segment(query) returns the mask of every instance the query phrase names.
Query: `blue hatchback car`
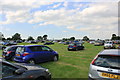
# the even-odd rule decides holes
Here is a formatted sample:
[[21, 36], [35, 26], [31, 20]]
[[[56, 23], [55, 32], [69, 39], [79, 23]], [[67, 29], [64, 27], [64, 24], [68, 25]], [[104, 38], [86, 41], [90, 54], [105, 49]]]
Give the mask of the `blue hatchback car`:
[[50, 61], [54, 60], [52, 61], [57, 61], [59, 56], [57, 52], [46, 46], [42, 45], [25, 45], [27, 46], [22, 46], [18, 47], [16, 51], [16, 55], [14, 59], [14, 61], [24, 63], [29, 63], [33, 64], [43, 62]]

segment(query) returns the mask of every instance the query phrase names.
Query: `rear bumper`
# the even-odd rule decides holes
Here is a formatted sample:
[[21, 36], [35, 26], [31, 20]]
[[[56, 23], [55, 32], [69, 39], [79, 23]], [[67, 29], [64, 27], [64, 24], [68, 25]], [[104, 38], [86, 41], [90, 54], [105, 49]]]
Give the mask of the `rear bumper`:
[[17, 62], [23, 63], [27, 63], [27, 61], [22, 59], [23, 58], [19, 59], [14, 58], [14, 61]]
[[105, 49], [110, 49], [115, 47], [108, 46], [104, 46]]

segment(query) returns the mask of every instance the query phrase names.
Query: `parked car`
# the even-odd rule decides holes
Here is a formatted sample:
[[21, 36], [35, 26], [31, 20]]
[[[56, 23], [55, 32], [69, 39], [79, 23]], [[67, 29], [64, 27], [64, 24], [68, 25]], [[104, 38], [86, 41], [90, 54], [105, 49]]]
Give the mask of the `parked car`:
[[13, 41], [8, 41], [10, 42], [4, 42], [3, 45], [8, 46], [17, 45], [17, 43]]
[[91, 41], [88, 43], [93, 44], [95, 43], [95, 41]]
[[2, 75], [1, 73], [2, 79], [3, 80], [51, 80], [51, 74], [48, 69], [40, 67], [41, 66], [37, 66], [30, 64], [20, 64], [18, 63], [14, 64], [6, 61], [0, 60], [0, 64], [3, 64], [1, 65], [2, 67], [2, 73], [1, 71]]
[[105, 49], [115, 49], [115, 44], [111, 41], [107, 41], [106, 43], [105, 41], [104, 48]]
[[35, 44], [39, 43], [36, 41], [31, 41], [31, 43]]
[[70, 44], [70, 42], [64, 42], [64, 45], [66, 45]]
[[120, 43], [117, 47], [117, 49], [120, 49]]
[[14, 58], [17, 47], [19, 47], [19, 45], [15, 45], [13, 46], [9, 46], [4, 49], [2, 53], [3, 58], [7, 60], [13, 60], [13, 58]]
[[0, 45], [0, 50], [4, 50], [6, 47], [2, 45]]
[[89, 80], [116, 80], [120, 79], [120, 50], [116, 49], [112, 49], [108, 50], [104, 50], [99, 53], [98, 54], [93, 60], [90, 64], [89, 75]]
[[64, 44], [66, 42], [60, 41], [62, 42], [57, 42], [60, 44]]
[[94, 44], [94, 46], [100, 46], [104, 45], [104, 42], [102, 41], [96, 41]]
[[44, 62], [54, 60], [52, 61], [57, 61], [59, 56], [57, 52], [46, 46], [42, 45], [28, 45], [24, 46], [19, 46], [16, 51], [16, 55], [14, 59], [14, 61], [18, 62], [27, 63], [35, 64], [36, 63]]
[[5, 42], [0, 40], [0, 45], [3, 45], [4, 43]]
[[48, 42], [44, 43], [44, 45], [50, 45], [55, 43], [52, 42]]
[[83, 50], [84, 48], [83, 44], [79, 43], [72, 43], [68, 45], [68, 51], [73, 50], [77, 50], [75, 51], [79, 50]]

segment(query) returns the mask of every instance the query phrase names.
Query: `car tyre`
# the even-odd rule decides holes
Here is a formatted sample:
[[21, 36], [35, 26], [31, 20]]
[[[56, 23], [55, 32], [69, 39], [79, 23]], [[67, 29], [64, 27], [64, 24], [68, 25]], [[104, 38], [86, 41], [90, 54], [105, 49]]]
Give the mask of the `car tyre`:
[[27, 62], [30, 64], [36, 64], [35, 60], [33, 59], [31, 59]]
[[70, 49], [67, 50], [70, 51]]
[[43, 77], [38, 77], [40, 78], [34, 79], [37, 80], [47, 80]]
[[13, 61], [15, 57], [16, 56], [12, 56], [11, 59], [11, 61]]
[[53, 61], [58, 61], [58, 57], [55, 55], [53, 59]]
[[78, 48], [76, 48], [75, 51], [78, 51]]

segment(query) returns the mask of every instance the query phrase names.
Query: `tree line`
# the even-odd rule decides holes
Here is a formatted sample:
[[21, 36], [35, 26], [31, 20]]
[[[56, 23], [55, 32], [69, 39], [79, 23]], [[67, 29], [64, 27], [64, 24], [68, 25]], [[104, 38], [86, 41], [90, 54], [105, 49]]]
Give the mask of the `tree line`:
[[[21, 34], [17, 33], [16, 33], [11, 37], [5, 38], [3, 34], [0, 32], [0, 40], [4, 40], [2, 41], [7, 40], [16, 40], [14, 41], [19, 40], [24, 40], [21, 38]], [[47, 40], [48, 36], [49, 35], [42, 35], [44, 36], [39, 36], [35, 39], [31, 36], [30, 36], [26, 39], [27, 41], [34, 40], [39, 40], [40, 41]], [[120, 40], [120, 36], [115, 35], [117, 34], [112, 34], [111, 40]], [[71, 40], [69, 41], [74, 41], [75, 39], [75, 37], [71, 37], [69, 38], [63, 38], [62, 40], [66, 41]], [[88, 36], [84, 36], [82, 39], [83, 41], [87, 41], [91, 39], [88, 38]]]
[[[19, 40], [24, 40], [21, 38], [21, 34], [17, 33], [15, 33], [12, 37], [4, 38], [5, 37], [0, 38], [4, 41], [5, 40], [16, 40], [14, 41]], [[44, 36], [39, 36], [38, 35], [37, 40], [47, 40], [48, 35], [42, 35]], [[29, 36], [26, 40], [28, 41], [32, 40], [36, 40], [31, 36]], [[3, 35], [3, 34], [2, 33], [2, 35]]]

